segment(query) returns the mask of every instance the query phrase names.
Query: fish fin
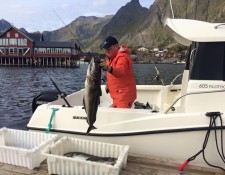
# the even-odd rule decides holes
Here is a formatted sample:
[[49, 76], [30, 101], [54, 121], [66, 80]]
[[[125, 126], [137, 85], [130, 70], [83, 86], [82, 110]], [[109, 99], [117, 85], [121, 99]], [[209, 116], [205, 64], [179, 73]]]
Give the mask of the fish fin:
[[86, 118], [86, 122], [88, 123], [89, 126], [88, 118]]
[[98, 105], [100, 105], [100, 97], [98, 100]]
[[86, 134], [87, 136], [91, 130], [96, 129], [98, 129], [96, 127], [92, 125], [93, 126], [89, 126]]
[[65, 153], [64, 156], [67, 157], [74, 157], [72, 156], [76, 153], [74, 152], [67, 152], [69, 153]]
[[83, 97], [83, 105], [82, 109], [85, 109], [85, 113], [86, 112], [85, 101]]
[[148, 102], [146, 104], [146, 109], [152, 109], [152, 108]]
[[99, 96], [102, 96], [102, 91], [100, 86], [99, 91]]

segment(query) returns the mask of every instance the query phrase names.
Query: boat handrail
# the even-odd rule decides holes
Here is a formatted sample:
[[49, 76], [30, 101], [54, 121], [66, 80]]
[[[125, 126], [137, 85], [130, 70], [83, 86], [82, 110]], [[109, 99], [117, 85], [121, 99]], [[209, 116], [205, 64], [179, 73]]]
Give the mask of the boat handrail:
[[195, 52], [197, 48], [193, 48], [195, 49], [192, 49], [190, 56], [190, 62], [192, 66], [193, 64], [193, 56], [194, 50]]
[[181, 76], [182, 75], [184, 74], [182, 73], [180, 74], [179, 74], [171, 81], [170, 85], [174, 85], [173, 84], [177, 78]]
[[219, 24], [213, 27], [216, 29], [218, 29], [219, 26], [225, 25], [225, 23], [221, 23], [223, 24]]
[[224, 90], [220, 90], [208, 91], [203, 91], [195, 92], [187, 93], [177, 98], [173, 104], [169, 106], [169, 108], [163, 113], [165, 114], [169, 113], [168, 112], [177, 102], [178, 101], [182, 98], [189, 95], [202, 94], [210, 93], [225, 92], [225, 88]]
[[174, 15], [173, 8], [171, 0], [170, 0], [170, 4], [172, 15], [172, 16], [174, 20]]

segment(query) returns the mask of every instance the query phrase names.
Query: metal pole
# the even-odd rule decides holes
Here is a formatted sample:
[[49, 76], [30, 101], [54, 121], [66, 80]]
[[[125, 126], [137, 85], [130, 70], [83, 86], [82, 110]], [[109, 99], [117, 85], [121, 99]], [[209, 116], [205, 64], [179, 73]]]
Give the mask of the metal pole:
[[206, 17], [206, 21], [208, 21], [208, 17], [209, 5], [209, 0], [208, 0], [207, 5]]
[[171, 0], [170, 0], [170, 5], [172, 14], [173, 20], [174, 18], [174, 14], [172, 4]]
[[187, 0], [186, 7], [186, 18], [187, 20], [188, 8], [188, 4], [189, 0]]

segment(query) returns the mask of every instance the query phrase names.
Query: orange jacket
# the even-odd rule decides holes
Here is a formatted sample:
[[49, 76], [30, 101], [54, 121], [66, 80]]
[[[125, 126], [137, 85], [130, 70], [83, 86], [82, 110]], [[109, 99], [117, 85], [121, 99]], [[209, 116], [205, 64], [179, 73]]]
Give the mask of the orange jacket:
[[133, 63], [130, 57], [130, 53], [128, 48], [124, 45], [122, 45], [119, 50], [116, 56], [107, 61], [107, 64], [113, 67], [112, 73], [107, 73], [107, 82], [111, 98], [113, 99], [114, 104], [118, 102], [118, 103], [123, 102], [129, 102], [133, 103], [136, 98], [136, 84], [132, 67]]

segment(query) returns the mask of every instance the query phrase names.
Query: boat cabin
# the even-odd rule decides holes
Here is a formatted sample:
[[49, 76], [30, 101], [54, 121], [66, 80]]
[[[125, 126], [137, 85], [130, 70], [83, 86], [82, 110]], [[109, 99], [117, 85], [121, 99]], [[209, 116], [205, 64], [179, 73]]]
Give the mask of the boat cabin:
[[225, 29], [225, 25], [194, 20], [180, 19], [167, 19], [166, 23], [166, 27], [168, 30], [177, 41], [184, 45], [189, 46], [189, 52], [186, 65], [184, 72], [181, 91], [183, 92], [180, 94], [185, 96], [180, 99], [181, 101], [180, 112], [199, 112], [208, 110], [209, 111], [220, 111], [225, 109], [225, 104], [220, 100], [225, 98], [225, 54], [225, 39], [224, 35]]

